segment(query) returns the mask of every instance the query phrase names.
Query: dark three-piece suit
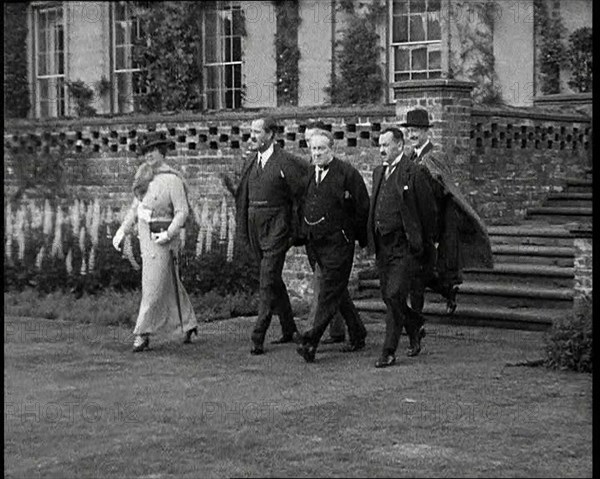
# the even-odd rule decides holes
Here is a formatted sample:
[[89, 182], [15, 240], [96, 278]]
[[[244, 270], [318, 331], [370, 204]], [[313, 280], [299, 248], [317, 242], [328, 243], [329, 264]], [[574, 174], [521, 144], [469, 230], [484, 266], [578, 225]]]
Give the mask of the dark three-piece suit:
[[237, 217], [237, 229], [240, 239], [249, 245], [260, 263], [260, 276], [258, 317], [252, 334], [252, 340], [255, 345], [262, 346], [273, 314], [279, 315], [283, 338], [291, 338], [297, 329], [294, 321], [288, 293], [282, 278], [282, 273], [286, 252], [300, 235], [300, 202], [304, 189], [308, 167], [308, 163], [286, 152], [275, 143], [273, 153], [262, 168], [257, 160], [258, 154], [251, 155], [244, 163], [240, 185], [235, 193]]

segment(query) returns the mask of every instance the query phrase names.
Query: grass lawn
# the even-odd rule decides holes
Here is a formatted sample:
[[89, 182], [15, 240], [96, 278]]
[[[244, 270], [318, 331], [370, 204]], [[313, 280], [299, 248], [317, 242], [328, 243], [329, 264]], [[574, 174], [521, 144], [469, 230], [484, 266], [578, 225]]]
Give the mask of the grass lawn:
[[[153, 478], [257, 476], [404, 477], [592, 477], [592, 376], [588, 374], [551, 371], [538, 367], [518, 367], [514, 364], [543, 357], [544, 333], [453, 326], [429, 325], [422, 355], [412, 359], [400, 354], [397, 366], [380, 370], [373, 368], [383, 340], [384, 324], [365, 316], [369, 334], [365, 351], [349, 354], [339, 353], [337, 345], [320, 347], [315, 364], [306, 364], [290, 344], [268, 346], [266, 356], [251, 356], [249, 339], [254, 317], [200, 324], [199, 338], [191, 345], [180, 345], [181, 335], [155, 339], [151, 351], [133, 355], [129, 328], [57, 320], [5, 317], [5, 466], [5, 478], [111, 478], [134, 477]], [[280, 329], [275, 319], [267, 340], [279, 337]], [[399, 353], [403, 353], [408, 338], [402, 337]]]

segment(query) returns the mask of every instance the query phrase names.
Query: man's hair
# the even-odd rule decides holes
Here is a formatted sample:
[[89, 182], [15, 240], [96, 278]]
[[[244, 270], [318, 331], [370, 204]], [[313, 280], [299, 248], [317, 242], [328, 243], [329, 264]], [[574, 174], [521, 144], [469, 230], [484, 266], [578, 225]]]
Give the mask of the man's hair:
[[334, 141], [333, 135], [330, 132], [326, 130], [319, 129], [316, 131], [310, 136], [309, 141], [316, 137], [320, 136], [324, 137], [328, 139], [328, 143], [330, 148], [333, 147]]
[[384, 130], [381, 134], [382, 135], [391, 132], [395, 142], [397, 143], [402, 142], [404, 142], [404, 137], [403, 133], [399, 128], [393, 127], [389, 127]]
[[263, 129], [265, 132], [269, 132], [273, 133], [274, 137], [277, 134], [278, 130], [278, 126], [274, 118], [270, 116], [269, 116], [262, 118], [263, 122]]

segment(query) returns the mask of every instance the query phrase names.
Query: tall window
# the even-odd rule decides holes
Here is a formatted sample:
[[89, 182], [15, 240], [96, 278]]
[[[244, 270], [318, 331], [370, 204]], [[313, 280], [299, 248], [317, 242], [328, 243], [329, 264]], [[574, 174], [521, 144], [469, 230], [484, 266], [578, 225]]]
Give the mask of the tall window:
[[242, 77], [243, 21], [241, 8], [238, 2], [232, 1], [218, 1], [213, 8], [207, 9], [204, 13], [203, 31], [204, 37], [203, 63], [204, 67], [204, 91], [206, 95], [206, 108], [211, 109], [225, 109], [238, 108], [242, 106]]
[[395, 81], [438, 78], [441, 76], [441, 46], [440, 7], [441, 0], [391, 0], [391, 27], [392, 37], [391, 41], [392, 51], [390, 66], [391, 66], [391, 78]]
[[36, 116], [42, 118], [64, 116], [66, 109], [65, 60], [65, 26], [62, 6], [49, 7], [34, 9], [34, 50], [35, 78]]
[[112, 4], [113, 12], [112, 18], [113, 30], [113, 42], [112, 56], [114, 80], [113, 85], [113, 110], [118, 113], [126, 113], [134, 111], [137, 107], [139, 95], [143, 92], [137, 81], [140, 69], [133, 60], [133, 48], [134, 40], [142, 37], [141, 23], [135, 14], [135, 8], [132, 3], [123, 1]]

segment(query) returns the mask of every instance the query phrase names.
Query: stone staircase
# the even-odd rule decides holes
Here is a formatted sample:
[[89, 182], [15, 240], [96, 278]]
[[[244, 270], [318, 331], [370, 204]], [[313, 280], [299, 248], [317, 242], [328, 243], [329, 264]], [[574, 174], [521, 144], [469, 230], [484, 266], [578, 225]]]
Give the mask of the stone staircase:
[[[574, 237], [571, 231], [574, 223], [592, 224], [592, 183], [591, 179], [581, 180], [567, 180], [567, 185], [564, 192], [550, 195], [541, 207], [529, 210], [523, 223], [513, 226], [492, 226], [488, 228], [494, 259], [494, 269], [465, 269], [457, 297], [458, 308], [452, 318], [445, 314], [445, 300], [437, 294], [427, 290], [424, 313], [429, 321], [438, 323], [501, 327], [518, 329], [543, 330], [551, 326], [554, 320], [567, 314], [573, 305], [574, 291]], [[383, 318], [385, 307], [379, 292], [379, 281], [375, 270], [360, 271], [358, 290], [353, 298], [358, 309]]]

